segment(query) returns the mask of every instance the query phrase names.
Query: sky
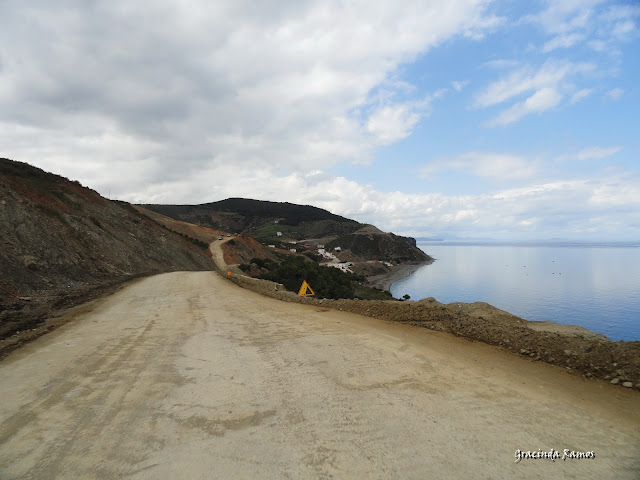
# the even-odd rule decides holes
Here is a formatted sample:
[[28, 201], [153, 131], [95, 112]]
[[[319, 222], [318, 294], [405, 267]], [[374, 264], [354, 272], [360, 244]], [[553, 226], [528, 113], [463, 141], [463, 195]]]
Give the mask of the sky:
[[180, 1], [0, 0], [0, 154], [76, 180], [106, 196], [136, 203], [197, 204], [238, 197], [313, 205], [403, 235], [457, 239], [535, 240], [556, 238], [595, 241], [640, 240], [640, 0], [446, 0], [397, 1], [267, 0], [262, 2], [201, 0]]

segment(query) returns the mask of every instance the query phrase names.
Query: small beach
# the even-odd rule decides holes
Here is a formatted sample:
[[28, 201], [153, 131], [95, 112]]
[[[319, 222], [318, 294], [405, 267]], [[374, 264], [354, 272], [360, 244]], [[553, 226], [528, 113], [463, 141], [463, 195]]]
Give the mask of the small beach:
[[367, 279], [370, 285], [376, 288], [383, 290], [390, 291], [392, 285], [398, 281], [408, 277], [423, 266], [432, 264], [434, 260], [432, 260], [418, 264], [404, 264], [391, 267], [391, 271], [384, 274], [372, 276]]

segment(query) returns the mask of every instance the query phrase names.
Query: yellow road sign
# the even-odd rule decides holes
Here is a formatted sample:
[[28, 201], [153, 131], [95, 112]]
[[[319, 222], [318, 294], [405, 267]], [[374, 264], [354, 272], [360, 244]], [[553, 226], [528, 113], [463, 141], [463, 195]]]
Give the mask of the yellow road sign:
[[314, 292], [309, 285], [305, 279], [302, 284], [298, 293], [298, 296], [314, 296], [315, 294]]

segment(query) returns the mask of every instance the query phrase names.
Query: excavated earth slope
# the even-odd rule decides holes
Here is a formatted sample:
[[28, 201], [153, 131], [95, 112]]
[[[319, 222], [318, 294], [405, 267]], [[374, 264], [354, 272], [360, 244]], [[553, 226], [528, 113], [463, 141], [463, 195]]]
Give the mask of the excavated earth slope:
[[[0, 272], [0, 340], [18, 333], [41, 328], [44, 321], [66, 306], [92, 298], [100, 290], [123, 282], [128, 279], [162, 272], [182, 270], [208, 270], [214, 267], [205, 249], [192, 243], [161, 226], [126, 203], [107, 200], [94, 191], [62, 177], [48, 173], [27, 164], [0, 158]], [[1, 342], [0, 351], [17, 343], [14, 339]]]

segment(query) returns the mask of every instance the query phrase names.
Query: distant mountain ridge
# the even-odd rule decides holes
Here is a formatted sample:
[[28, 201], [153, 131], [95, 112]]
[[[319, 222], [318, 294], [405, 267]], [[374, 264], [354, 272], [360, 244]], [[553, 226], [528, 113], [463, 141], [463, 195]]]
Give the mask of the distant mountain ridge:
[[[345, 262], [362, 263], [374, 261], [385, 262], [392, 264], [422, 263], [433, 259], [417, 247], [415, 239], [383, 232], [372, 225], [367, 225], [332, 213], [317, 207], [281, 202], [264, 201], [242, 198], [230, 198], [225, 200], [197, 205], [164, 205], [144, 204], [140, 207], [181, 221], [185, 221], [225, 231], [253, 237], [265, 244], [271, 244], [283, 248], [293, 247], [297, 250], [303, 247], [310, 252], [320, 245], [324, 245], [333, 252], [337, 259]], [[366, 275], [372, 273], [372, 268], [369, 264], [366, 269], [360, 271]], [[381, 273], [379, 267], [375, 273]]]
[[[285, 231], [290, 239], [299, 240], [313, 236], [320, 237], [330, 235], [350, 233], [364, 226], [358, 222], [329, 212], [318, 207], [281, 202], [264, 201], [242, 198], [231, 198], [220, 201], [196, 205], [174, 205], [140, 204], [141, 207], [176, 219], [217, 229], [263, 239], [275, 237], [275, 231]], [[273, 228], [264, 228], [268, 225]]]

